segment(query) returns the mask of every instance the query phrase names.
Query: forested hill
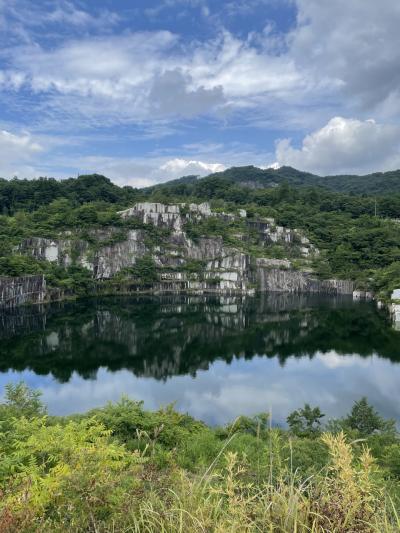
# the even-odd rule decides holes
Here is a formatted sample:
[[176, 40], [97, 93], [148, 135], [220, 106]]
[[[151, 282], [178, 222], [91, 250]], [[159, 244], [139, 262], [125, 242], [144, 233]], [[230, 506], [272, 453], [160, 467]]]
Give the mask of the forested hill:
[[[400, 170], [381, 172], [360, 176], [354, 175], [320, 176], [297, 170], [291, 167], [285, 166], [275, 169], [262, 169], [252, 166], [233, 167], [221, 172], [210, 175], [197, 181], [218, 179], [225, 182], [255, 189], [262, 188], [270, 188], [285, 184], [295, 187], [315, 187], [328, 189], [335, 192], [358, 195], [383, 195], [395, 193], [400, 193]], [[176, 188], [180, 189], [185, 185], [188, 192], [195, 185], [196, 179], [192, 175], [160, 185], [154, 186], [151, 190]]]
[[[0, 179], [0, 214], [9, 215], [21, 210], [33, 211], [60, 198], [67, 199], [75, 205], [98, 201], [122, 205], [129, 205], [139, 200], [159, 196], [209, 198], [214, 196], [227, 198], [227, 192], [245, 188], [253, 190], [278, 188], [282, 186], [294, 188], [310, 188], [323, 189], [348, 195], [383, 197], [400, 193], [400, 170], [371, 174], [363, 176], [345, 175], [323, 177], [301, 171], [285, 166], [278, 169], [262, 169], [252, 166], [233, 167], [223, 172], [212, 174], [206, 177], [187, 176], [140, 190], [129, 186], [119, 187], [106, 177], [98, 174], [87, 175], [61, 180], [50, 178], [42, 178], [34, 180], [18, 179]], [[244, 196], [240, 192], [239, 197]]]
[[0, 179], [0, 215], [11, 215], [20, 210], [32, 212], [58, 199], [67, 199], [75, 206], [98, 201], [124, 205], [135, 202], [138, 196], [137, 191], [131, 187], [120, 187], [112, 183], [110, 179], [98, 174], [92, 174], [61, 180], [50, 178], [42, 178], [31, 180], [15, 178], [11, 180]]
[[[191, 176], [143, 189], [120, 187], [102, 175], [88, 175], [59, 181], [54, 179], [22, 180], [0, 180], [0, 276], [46, 273], [48, 281], [52, 276], [57, 283], [76, 278], [76, 273], [63, 270], [55, 273], [52, 265], [21, 254], [18, 248], [26, 239], [35, 238], [59, 239], [66, 232], [76, 240], [88, 242], [91, 234], [111, 228], [123, 239], [127, 230], [118, 212], [140, 202], [159, 202], [165, 204], [199, 203], [208, 202], [214, 212], [237, 213], [243, 209], [249, 222], [273, 218], [276, 224], [285, 228], [297, 228], [321, 252], [311, 266], [314, 274], [326, 279], [334, 278], [354, 280], [358, 288], [369, 288], [387, 297], [400, 284], [400, 172], [381, 175], [379, 194], [352, 194], [311, 186], [321, 180], [328, 180], [351, 188], [356, 182], [379, 183], [378, 176], [347, 178], [321, 178], [285, 167], [278, 170], [263, 170], [244, 166], [202, 178]], [[232, 246], [232, 238], [237, 246], [252, 245], [252, 232], [246, 229], [244, 240], [237, 243], [238, 228], [210, 223], [205, 227], [195, 228], [205, 236], [220, 236]], [[287, 254], [272, 247], [267, 253], [276, 258], [287, 259]], [[152, 235], [152, 242], [156, 247], [162, 244], [162, 236]], [[393, 186], [390, 195], [386, 189], [386, 176]], [[88, 271], [80, 269], [79, 273], [86, 279]], [[90, 242], [90, 246], [97, 246], [96, 242]], [[398, 179], [398, 188], [393, 187]]]
[[244, 185], [255, 187], [272, 187], [286, 183], [294, 187], [302, 186], [311, 187], [322, 187], [337, 192], [349, 193], [359, 195], [383, 195], [393, 193], [400, 192], [400, 170], [391, 171], [382, 173], [382, 172], [359, 176], [355, 175], [319, 176], [297, 170], [291, 167], [284, 166], [277, 169], [261, 169], [250, 166], [244, 167], [233, 167], [221, 173], [213, 175], [222, 177]]

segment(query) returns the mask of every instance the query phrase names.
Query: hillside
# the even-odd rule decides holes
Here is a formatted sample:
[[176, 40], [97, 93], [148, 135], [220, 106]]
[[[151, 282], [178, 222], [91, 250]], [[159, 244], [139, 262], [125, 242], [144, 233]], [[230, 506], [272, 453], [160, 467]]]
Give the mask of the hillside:
[[[400, 193], [376, 197], [344, 194], [306, 185], [317, 177], [287, 168], [279, 169], [283, 184], [276, 183], [277, 171], [245, 167], [198, 179], [192, 176], [146, 189], [119, 187], [102, 175], [94, 175], [61, 181], [49, 179], [0, 181], [0, 276], [45, 275], [47, 286], [60, 296], [81, 294], [130, 292], [134, 290], [174, 290], [231, 291], [274, 290], [333, 292], [334, 280], [349, 280], [359, 289], [375, 291], [383, 298], [400, 285]], [[288, 184], [285, 175], [291, 175], [296, 183]], [[261, 179], [269, 180], [269, 187], [260, 186]], [[39, 277], [36, 283], [39, 293], [43, 292]]]
[[327, 189], [332, 192], [361, 196], [368, 196], [381, 197], [387, 199], [392, 195], [400, 194], [400, 170], [371, 174], [363, 176], [347, 175], [329, 176], [323, 177], [304, 172], [285, 166], [278, 169], [261, 169], [253, 166], [231, 167], [224, 171], [201, 178], [191, 175], [141, 189], [136, 189], [130, 186], [119, 187], [106, 177], [98, 174], [87, 175], [61, 180], [50, 178], [41, 178], [33, 180], [19, 179], [6, 180], [0, 178], [0, 214], [11, 215], [19, 210], [33, 211], [60, 198], [68, 199], [75, 205], [98, 201], [126, 206], [142, 199], [156, 197], [160, 195], [210, 198], [209, 191], [218, 185], [219, 189], [236, 187], [247, 188], [254, 190], [275, 188], [281, 186], [288, 186], [294, 188], [318, 188]]
[[[394, 193], [400, 193], [400, 170], [385, 172], [380, 172], [361, 176], [355, 175], [320, 176], [297, 170], [291, 167], [284, 166], [277, 169], [262, 169], [252, 166], [245, 166], [241, 167], [232, 167], [222, 172], [216, 173], [199, 179], [198, 182], [218, 179], [228, 183], [251, 188], [252, 189], [271, 188], [286, 184], [292, 187], [314, 187], [327, 189], [334, 192], [356, 195], [373, 195], [382, 196]], [[176, 188], [177, 190], [186, 185], [196, 187], [196, 180], [192, 177], [180, 178], [148, 189], [153, 192], [159, 190]]]
[[376, 173], [361, 176], [355, 175], [319, 176], [297, 170], [291, 167], [284, 166], [278, 169], [261, 169], [249, 166], [250, 167], [234, 167], [213, 176], [219, 176], [232, 181], [238, 184], [255, 188], [260, 187], [273, 187], [286, 183], [293, 187], [321, 187], [336, 192], [359, 195], [383, 195], [400, 192], [400, 170]]

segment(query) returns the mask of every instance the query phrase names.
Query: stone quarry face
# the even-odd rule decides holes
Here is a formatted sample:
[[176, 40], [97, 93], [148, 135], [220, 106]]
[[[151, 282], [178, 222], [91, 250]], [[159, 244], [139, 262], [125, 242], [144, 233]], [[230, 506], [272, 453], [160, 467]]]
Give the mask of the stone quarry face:
[[392, 293], [391, 298], [393, 300], [400, 300], [400, 287], [399, 289], [395, 289]]
[[[54, 240], [37, 237], [24, 240], [16, 249], [19, 253], [32, 255], [36, 258], [53, 262], [65, 267], [76, 264], [88, 269], [97, 281], [111, 279], [122, 270], [134, 266], [137, 260], [150, 254], [159, 270], [159, 281], [152, 286], [155, 291], [179, 291], [235, 293], [250, 293], [257, 289], [264, 291], [297, 292], [320, 292], [336, 294], [353, 294], [352, 283], [335, 280], [317, 280], [310, 272], [294, 269], [289, 259], [255, 258], [224, 243], [222, 237], [201, 237], [194, 241], [185, 233], [185, 224], [200, 222], [208, 217], [220, 217], [226, 220], [243, 220], [249, 229], [256, 232], [265, 247], [278, 243], [297, 247], [303, 259], [317, 255], [318, 251], [299, 230], [278, 226], [273, 218], [267, 218], [258, 220], [248, 219], [245, 210], [240, 210], [237, 214], [212, 212], [209, 204], [168, 204], [140, 202], [119, 213], [122, 219], [136, 218], [143, 228], [128, 230], [122, 240], [112, 241], [120, 229], [113, 227], [90, 230], [90, 240], [96, 242], [95, 248], [88, 242], [66, 232]], [[148, 242], [146, 228], [149, 224], [167, 231], [161, 242], [152, 245]], [[201, 273], [191, 273], [184, 269], [189, 261], [200, 261], [205, 265]], [[28, 285], [34, 281], [20, 281], [27, 286], [22, 292], [30, 290]]]

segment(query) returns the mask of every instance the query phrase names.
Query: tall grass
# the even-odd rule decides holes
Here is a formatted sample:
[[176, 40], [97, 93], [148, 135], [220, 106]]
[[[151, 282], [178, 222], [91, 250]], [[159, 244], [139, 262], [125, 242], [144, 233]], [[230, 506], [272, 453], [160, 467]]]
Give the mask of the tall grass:
[[[72, 500], [60, 508], [58, 493], [45, 514], [33, 516], [28, 513], [25, 522], [11, 523], [12, 509], [2, 516], [1, 531], [18, 531], [52, 533], [90, 531], [94, 533], [246, 533], [261, 532], [392, 533], [400, 531], [400, 520], [390, 499], [382, 492], [379, 473], [366, 447], [357, 460], [350, 445], [342, 432], [337, 435], [325, 434], [322, 438], [329, 450], [330, 460], [326, 468], [318, 474], [302, 481], [297, 473], [280, 461], [278, 435], [271, 455], [272, 459], [265, 473], [250, 471], [245, 455], [227, 450], [229, 442], [222, 450], [219, 455], [202, 474], [192, 474], [180, 468], [172, 467], [166, 476], [148, 470], [145, 463], [135, 474], [140, 481], [139, 490], [131, 488], [122, 495], [109, 516], [102, 520], [91, 494], [82, 494], [80, 500]], [[29, 509], [29, 487], [24, 495]], [[79, 505], [85, 509], [85, 518], [80, 521], [82, 510]], [[85, 497], [90, 504], [85, 506]]]
[[21, 385], [11, 390], [9, 404], [0, 405], [0, 533], [243, 533], [273, 532], [284, 533], [392, 533], [400, 531], [398, 457], [399, 441], [397, 432], [374, 434], [368, 439], [376, 453], [378, 444], [386, 446], [379, 467], [366, 445], [367, 440], [358, 433], [351, 443], [351, 432], [318, 433], [306, 438], [271, 427], [270, 416], [258, 415], [254, 418], [240, 417], [226, 428], [213, 430], [169, 408], [153, 413], [143, 411], [141, 404], [125, 400], [90, 414], [63, 419], [47, 417], [36, 397]]

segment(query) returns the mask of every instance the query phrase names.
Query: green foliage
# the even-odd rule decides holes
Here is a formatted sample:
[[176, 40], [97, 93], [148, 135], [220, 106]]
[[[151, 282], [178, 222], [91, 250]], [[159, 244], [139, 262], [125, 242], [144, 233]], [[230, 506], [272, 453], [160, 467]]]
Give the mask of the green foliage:
[[[109, 244], [115, 242], [129, 229], [144, 229], [144, 242], [149, 249], [163, 245], [171, 231], [150, 225], [144, 225], [134, 218], [123, 220], [118, 215], [119, 210], [138, 201], [187, 202], [209, 201], [220, 215], [187, 224], [185, 230], [190, 238], [196, 241], [203, 236], [222, 237], [225, 244], [236, 248], [255, 257], [289, 258], [296, 264], [301, 258], [298, 245], [272, 244], [266, 246], [247, 222], [262, 217], [274, 217], [278, 224], [292, 228], [299, 228], [321, 252], [319, 258], [313, 258], [312, 267], [321, 278], [335, 277], [355, 280], [358, 287], [374, 290], [383, 298], [388, 298], [391, 291], [400, 285], [400, 234], [399, 230], [400, 206], [400, 191], [393, 186], [399, 179], [399, 172], [390, 174], [389, 187], [394, 187], [393, 194], [385, 194], [384, 176], [372, 175], [364, 184], [380, 183], [382, 196], [357, 195], [331, 191], [323, 187], [336, 182], [338, 191], [346, 190], [345, 181], [335, 177], [323, 179], [285, 167], [278, 171], [246, 167], [233, 169], [201, 179], [189, 177], [139, 191], [127, 187], [121, 188], [114, 185], [106, 178], [96, 175], [61, 181], [53, 180], [0, 180], [0, 228], [0, 275], [17, 275], [49, 272], [49, 268], [31, 257], [21, 259], [16, 248], [23, 239], [34, 237], [58, 238], [69, 231], [75, 240], [87, 240], [93, 252], [101, 243], [95, 231], [107, 228], [113, 233]], [[248, 214], [247, 219], [224, 217], [222, 213], [237, 213], [238, 208], [245, 208]], [[151, 270], [144, 268], [145, 283], [155, 279]], [[69, 273], [65, 273], [58, 278], [65, 279], [64, 285], [71, 285]]]
[[48, 265], [42, 261], [37, 260], [31, 256], [17, 255], [8, 255], [8, 254], [0, 258], [0, 275], [9, 276], [19, 276], [41, 274], [45, 272]]
[[135, 201], [138, 195], [137, 191], [129, 187], [119, 187], [115, 185], [107, 178], [97, 174], [83, 175], [75, 179], [58, 180], [50, 178], [42, 178], [35, 180], [26, 180], [16, 179], [8, 180], [0, 179], [0, 214], [7, 215], [12, 215], [19, 210], [33, 211], [43, 206], [47, 206], [58, 199], [66, 199], [74, 205], [86, 204], [90, 202], [96, 202], [100, 201], [109, 203], [126, 205]]
[[143, 402], [136, 402], [124, 397], [117, 404], [108, 404], [105, 408], [93, 410], [90, 415], [95, 416], [105, 427], [111, 429], [114, 435], [118, 437], [121, 441], [130, 445], [130, 447], [137, 446], [140, 441], [142, 445], [147, 446], [150, 442], [153, 447], [157, 444], [161, 444], [165, 449], [172, 449], [183, 442], [189, 435], [197, 432], [205, 426], [193, 420], [190, 416], [178, 414], [171, 406], [153, 413], [143, 410]]
[[228, 434], [232, 434], [234, 432], [240, 432], [247, 433], [254, 436], [260, 436], [265, 435], [268, 429], [269, 417], [269, 413], [260, 413], [256, 415], [251, 417], [244, 416], [240, 416], [231, 424], [227, 425], [227, 430]]
[[0, 406], [6, 411], [8, 416], [24, 416], [28, 418], [44, 416], [46, 413], [46, 409], [41, 400], [41, 391], [30, 389], [23, 381], [15, 384], [11, 383], [5, 385], [5, 402]]
[[153, 258], [149, 254], [144, 256], [136, 259], [135, 265], [131, 268], [129, 270], [133, 277], [137, 279], [146, 284], [150, 284], [156, 282], [158, 279], [157, 273], [157, 269]]
[[183, 268], [186, 272], [194, 274], [200, 274], [200, 275], [204, 272], [205, 268], [205, 261], [199, 260], [195, 260], [191, 259], [193, 260], [187, 260]]
[[[371, 441], [371, 452], [356, 441], [351, 446], [343, 432], [317, 434], [314, 430], [322, 415], [317, 408], [304, 407], [297, 412], [306, 430], [294, 439], [285, 430], [269, 428], [268, 416], [241, 417], [225, 428], [210, 428], [186, 415], [179, 414], [170, 406], [155, 412], [145, 411], [142, 403], [123, 398], [117, 403], [67, 418], [47, 417], [38, 393], [20, 384], [6, 386], [5, 402], [0, 405], [0, 530], [5, 532], [40, 533], [95, 531], [144, 531], [155, 532], [238, 531], [322, 531], [393, 532], [398, 530], [399, 466], [400, 443], [396, 434], [386, 428], [379, 434], [380, 443]], [[365, 420], [365, 411], [376, 417], [361, 399], [348, 417]], [[376, 453], [380, 467], [373, 461]], [[374, 434], [367, 439], [376, 439], [378, 435]], [[351, 438], [355, 429], [349, 428]]]
[[376, 431], [382, 431], [389, 430], [394, 428], [394, 421], [387, 421], [382, 418], [374, 408], [373, 406], [369, 405], [367, 398], [364, 397], [355, 402], [351, 412], [344, 420], [344, 426], [357, 431], [363, 437], [371, 435]]
[[313, 437], [319, 434], [321, 430], [321, 420], [325, 415], [320, 411], [319, 407], [311, 408], [307, 402], [303, 408], [293, 411], [287, 418], [288, 425], [292, 433], [297, 436], [308, 437]]

